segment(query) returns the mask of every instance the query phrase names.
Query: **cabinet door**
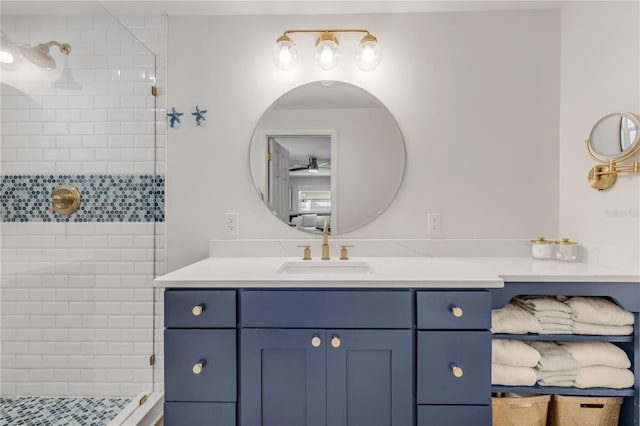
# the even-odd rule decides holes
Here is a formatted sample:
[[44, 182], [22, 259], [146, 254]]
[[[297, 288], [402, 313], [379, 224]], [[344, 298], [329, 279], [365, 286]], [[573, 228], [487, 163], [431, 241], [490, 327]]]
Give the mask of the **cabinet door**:
[[249, 426], [326, 426], [326, 379], [325, 330], [246, 329], [241, 330], [241, 354], [240, 425]]
[[378, 426], [413, 425], [412, 335], [410, 330], [327, 330], [327, 425], [334, 426]]

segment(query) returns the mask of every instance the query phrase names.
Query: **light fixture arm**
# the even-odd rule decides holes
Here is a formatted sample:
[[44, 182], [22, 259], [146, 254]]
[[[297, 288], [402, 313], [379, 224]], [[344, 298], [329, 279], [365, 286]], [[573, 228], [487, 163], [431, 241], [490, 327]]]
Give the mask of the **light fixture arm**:
[[293, 29], [284, 31], [283, 36], [288, 36], [288, 34], [299, 33], [364, 33], [369, 36], [371, 35], [369, 31], [365, 29]]

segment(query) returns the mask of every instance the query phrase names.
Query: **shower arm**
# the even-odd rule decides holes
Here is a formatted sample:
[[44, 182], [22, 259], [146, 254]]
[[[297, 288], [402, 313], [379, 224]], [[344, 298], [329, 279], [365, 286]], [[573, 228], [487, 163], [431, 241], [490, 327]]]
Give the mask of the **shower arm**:
[[57, 46], [59, 48], [60, 52], [66, 55], [68, 55], [71, 51], [71, 47], [69, 44], [65, 43], [60, 43], [56, 41], [51, 41], [42, 45], [47, 46], [47, 48], [49, 48], [53, 46]]

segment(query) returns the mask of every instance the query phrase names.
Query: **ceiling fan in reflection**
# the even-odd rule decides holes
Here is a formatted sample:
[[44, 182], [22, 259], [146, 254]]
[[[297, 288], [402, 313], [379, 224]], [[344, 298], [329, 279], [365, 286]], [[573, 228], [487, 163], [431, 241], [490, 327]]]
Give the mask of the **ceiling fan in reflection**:
[[330, 162], [323, 160], [319, 160], [322, 162], [318, 162], [318, 158], [314, 156], [310, 156], [307, 164], [292, 164], [289, 170], [292, 171], [298, 171], [305, 170], [311, 173], [319, 173], [319, 168], [330, 169]]

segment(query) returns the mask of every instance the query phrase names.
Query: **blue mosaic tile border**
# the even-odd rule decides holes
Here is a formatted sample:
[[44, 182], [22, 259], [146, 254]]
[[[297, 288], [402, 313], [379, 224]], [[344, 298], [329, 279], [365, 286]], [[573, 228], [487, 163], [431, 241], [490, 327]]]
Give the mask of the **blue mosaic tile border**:
[[12, 397], [10, 398], [0, 398], [0, 425], [15, 426], [21, 425], [56, 426], [60, 425], [77, 426], [101, 426], [105, 425], [119, 414], [131, 400], [120, 398], [80, 398], [58, 397], [54, 398], [34, 397]]
[[[164, 222], [165, 212], [164, 206], [165, 202], [164, 191], [165, 181], [163, 176], [157, 175], [6, 175], [0, 177], [0, 219], [4, 222]], [[67, 183], [76, 186], [81, 194], [82, 202], [78, 210], [70, 215], [51, 213], [49, 209], [49, 198], [52, 191], [56, 186], [63, 183]]]

